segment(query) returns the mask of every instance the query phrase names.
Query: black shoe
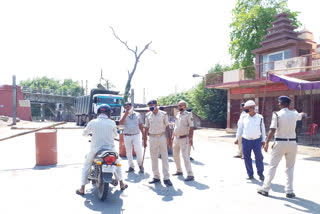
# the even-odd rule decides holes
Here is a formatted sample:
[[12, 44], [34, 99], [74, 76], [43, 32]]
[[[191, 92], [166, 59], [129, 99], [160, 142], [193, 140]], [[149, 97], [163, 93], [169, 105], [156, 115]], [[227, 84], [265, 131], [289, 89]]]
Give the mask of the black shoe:
[[181, 172], [177, 172], [171, 175], [175, 176], [179, 176], [184, 174]]
[[251, 180], [255, 178], [253, 176], [249, 176], [247, 179], [247, 180]]
[[160, 182], [160, 179], [153, 178], [153, 180], [148, 183], [151, 184], [155, 183]]
[[241, 156], [239, 155], [236, 155], [232, 157], [236, 158], [241, 158]]
[[288, 198], [293, 198], [297, 196], [293, 193], [287, 193], [286, 196]]
[[257, 193], [260, 194], [264, 196], [268, 196], [268, 192], [263, 190], [258, 190]]
[[190, 181], [194, 180], [194, 176], [187, 176], [187, 178], [183, 181]]
[[168, 179], [166, 180], [164, 180], [164, 184], [168, 186], [172, 186], [173, 185], [171, 181]]
[[190, 159], [190, 161], [193, 161], [194, 160], [191, 156]]
[[259, 177], [260, 181], [264, 181], [265, 178], [264, 175], [259, 175]]
[[135, 171], [134, 170], [134, 168], [130, 167], [129, 168], [127, 172], [126, 170], [127, 173]]
[[139, 166], [140, 170], [139, 173], [144, 173], [144, 167], [143, 166]]

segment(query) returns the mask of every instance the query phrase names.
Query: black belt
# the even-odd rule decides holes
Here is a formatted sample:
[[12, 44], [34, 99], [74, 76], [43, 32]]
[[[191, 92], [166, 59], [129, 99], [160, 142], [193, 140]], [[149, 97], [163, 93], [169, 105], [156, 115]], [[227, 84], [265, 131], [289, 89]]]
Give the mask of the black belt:
[[275, 138], [275, 141], [295, 141], [298, 139], [294, 138]]
[[134, 134], [130, 134], [124, 133], [125, 136], [133, 136], [138, 134], [140, 133]]
[[180, 139], [188, 137], [188, 135], [185, 135], [181, 136], [175, 136], [179, 139]]

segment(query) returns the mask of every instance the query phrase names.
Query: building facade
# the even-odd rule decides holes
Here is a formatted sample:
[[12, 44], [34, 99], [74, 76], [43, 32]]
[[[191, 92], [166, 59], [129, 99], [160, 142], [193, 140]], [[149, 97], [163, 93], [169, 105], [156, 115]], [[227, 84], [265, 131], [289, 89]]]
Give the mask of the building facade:
[[[302, 130], [306, 130], [309, 124], [315, 123], [320, 125], [320, 113], [319, 109], [320, 103], [320, 89], [306, 90], [293, 90], [288, 88], [287, 84], [279, 82], [277, 83], [270, 81], [269, 74], [282, 75], [308, 81], [320, 81], [320, 46], [313, 41], [313, 34], [309, 31], [305, 29], [300, 32], [295, 31], [296, 27], [292, 25], [292, 21], [288, 17], [288, 13], [282, 13], [275, 16], [276, 20], [272, 23], [273, 27], [269, 28], [265, 40], [260, 43], [261, 48], [252, 51], [255, 55], [255, 65], [248, 67], [230, 71], [223, 72], [223, 80], [219, 83], [214, 83], [206, 82], [206, 87], [211, 88], [224, 89], [228, 90], [227, 128], [232, 129], [236, 128], [240, 113], [240, 104], [248, 100], [254, 100], [257, 105], [256, 110], [264, 116], [267, 129], [270, 125], [273, 111], [279, 110], [277, 98], [284, 95], [289, 97], [293, 100], [290, 108], [305, 112], [309, 115], [301, 124]], [[248, 78], [248, 72], [254, 72], [254, 78]], [[206, 76], [209, 80], [210, 73]]]

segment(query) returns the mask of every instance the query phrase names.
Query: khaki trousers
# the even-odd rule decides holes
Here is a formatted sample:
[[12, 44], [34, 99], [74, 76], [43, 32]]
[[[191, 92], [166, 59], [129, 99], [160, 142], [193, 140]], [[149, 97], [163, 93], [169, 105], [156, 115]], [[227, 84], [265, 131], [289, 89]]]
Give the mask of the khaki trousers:
[[168, 153], [167, 149], [166, 138], [164, 134], [163, 136], [159, 137], [155, 137], [149, 136], [150, 153], [152, 164], [152, 169], [154, 176], [155, 177], [153, 178], [160, 179], [160, 175], [159, 171], [158, 160], [159, 153], [160, 153], [162, 162], [162, 169], [164, 180], [170, 179], [169, 178], [169, 172]]
[[181, 164], [180, 159], [180, 150], [184, 161], [184, 163], [188, 176], [193, 176], [189, 153], [189, 139], [188, 137], [179, 139], [175, 137], [174, 139], [173, 152], [173, 157], [176, 165], [177, 171], [178, 172], [182, 172]]
[[272, 181], [275, 175], [277, 167], [283, 156], [285, 156], [286, 162], [286, 175], [287, 179], [285, 189], [286, 193], [293, 193], [293, 180], [294, 168], [296, 157], [297, 149], [297, 145], [295, 141], [276, 141], [273, 147], [273, 149], [271, 155], [271, 159], [269, 167], [269, 170], [263, 185], [261, 189], [268, 192], [270, 190], [271, 184]]

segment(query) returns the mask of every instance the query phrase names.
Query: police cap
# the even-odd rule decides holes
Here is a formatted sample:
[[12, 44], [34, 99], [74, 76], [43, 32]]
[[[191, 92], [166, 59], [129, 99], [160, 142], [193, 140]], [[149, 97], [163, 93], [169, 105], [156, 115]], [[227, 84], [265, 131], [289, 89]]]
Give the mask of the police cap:
[[148, 105], [157, 104], [157, 102], [154, 98], [153, 100], [151, 100], [146, 104]]
[[291, 99], [289, 97], [285, 96], [281, 96], [278, 98], [278, 102], [281, 103], [286, 103], [290, 104], [291, 103]]

